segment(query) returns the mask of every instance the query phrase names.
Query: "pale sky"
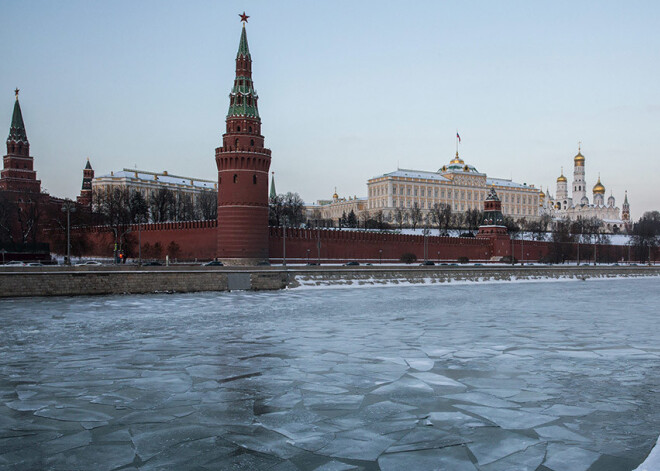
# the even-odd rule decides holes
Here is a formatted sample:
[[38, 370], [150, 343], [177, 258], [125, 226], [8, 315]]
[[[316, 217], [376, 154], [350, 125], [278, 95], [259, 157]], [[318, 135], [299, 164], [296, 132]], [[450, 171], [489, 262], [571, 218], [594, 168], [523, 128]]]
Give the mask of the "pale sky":
[[88, 156], [98, 176], [127, 167], [212, 179], [217, 178], [213, 150], [221, 144], [241, 27], [238, 14], [245, 10], [250, 17], [247, 30], [266, 145], [272, 150], [272, 164], [278, 192], [297, 191], [307, 203], [330, 197], [336, 186], [340, 196], [366, 196], [366, 180], [400, 168], [436, 171], [454, 156], [456, 130], [462, 135], [461, 156], [481, 172], [555, 190], [561, 166], [571, 182], [573, 157], [581, 140], [588, 186], [595, 185], [599, 171], [608, 197], [612, 190], [620, 207], [626, 188], [635, 220], [646, 210], [660, 209], [660, 55], [660, 4], [656, 1], [420, 1], [407, 5], [399, 1], [161, 1], [0, 1], [0, 64], [0, 112], [8, 134], [16, 86], [21, 89], [20, 100], [35, 166], [44, 188], [57, 197], [75, 197], [80, 189], [83, 168]]

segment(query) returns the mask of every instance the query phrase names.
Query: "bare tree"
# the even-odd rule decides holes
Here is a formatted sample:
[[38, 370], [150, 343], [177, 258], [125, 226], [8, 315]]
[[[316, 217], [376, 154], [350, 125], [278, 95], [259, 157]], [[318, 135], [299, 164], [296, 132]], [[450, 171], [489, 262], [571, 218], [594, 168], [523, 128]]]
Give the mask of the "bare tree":
[[407, 222], [407, 214], [406, 212], [402, 210], [402, 208], [397, 206], [394, 211], [394, 221], [397, 225], [399, 229], [402, 229], [404, 224]]
[[0, 191], [0, 242], [7, 242], [14, 243], [14, 238], [13, 223], [16, 219], [16, 203], [4, 191]]
[[409, 211], [409, 219], [411, 223], [412, 229], [416, 229], [417, 225], [422, 221], [422, 213], [420, 208], [417, 202], [414, 202], [412, 207]]
[[204, 220], [212, 220], [217, 219], [217, 214], [218, 196], [216, 191], [208, 190], [201, 192], [197, 197], [196, 202], [197, 208], [197, 212], [200, 218]]
[[149, 201], [149, 206], [152, 222], [165, 222], [171, 219], [173, 206], [175, 205], [175, 197], [173, 192], [166, 188], [161, 188], [151, 194]]
[[304, 207], [304, 202], [298, 193], [287, 192], [283, 197], [283, 215], [291, 226], [296, 227], [300, 226], [304, 221], [304, 215], [303, 211]]

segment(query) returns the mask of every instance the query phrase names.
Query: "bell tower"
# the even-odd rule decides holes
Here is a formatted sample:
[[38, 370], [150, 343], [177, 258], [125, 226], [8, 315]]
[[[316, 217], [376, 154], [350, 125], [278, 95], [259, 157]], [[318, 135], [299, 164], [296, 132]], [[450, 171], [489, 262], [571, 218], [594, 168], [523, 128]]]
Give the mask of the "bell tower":
[[18, 97], [19, 93], [18, 87], [15, 91], [16, 102], [15, 101], [9, 135], [6, 142], [7, 153], [3, 159], [3, 169], [0, 174], [0, 190], [21, 191], [26, 191], [32, 193], [40, 193], [40, 181], [36, 179], [36, 172], [33, 167], [33, 157], [29, 155], [29, 145], [23, 120], [19, 101]]
[[233, 87], [230, 94], [229, 110], [226, 119], [226, 131], [223, 135], [222, 147], [216, 148], [216, 161], [218, 172], [218, 235], [217, 256], [227, 264], [234, 265], [252, 265], [268, 260], [268, 175], [272, 152], [264, 147], [264, 138], [261, 134], [261, 121], [257, 107], [258, 97], [253, 85], [251, 66], [252, 62], [248, 46], [246, 31], [247, 16], [244, 12], [240, 17], [243, 24], [236, 60], [236, 72]]

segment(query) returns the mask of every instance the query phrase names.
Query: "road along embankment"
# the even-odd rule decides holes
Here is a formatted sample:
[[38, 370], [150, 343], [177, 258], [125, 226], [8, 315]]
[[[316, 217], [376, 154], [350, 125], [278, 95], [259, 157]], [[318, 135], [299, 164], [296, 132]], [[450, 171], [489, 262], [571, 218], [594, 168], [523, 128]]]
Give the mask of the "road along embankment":
[[74, 267], [0, 268], [0, 297], [57, 296], [191, 292], [210, 291], [300, 289], [308, 288], [438, 284], [460, 282], [571, 280], [583, 280], [595, 278], [639, 277], [660, 276], [660, 267], [608, 266], [575, 267], [561, 266], [534, 266], [514, 267], [492, 266], [421, 267], [399, 266], [377, 267], [294, 267], [286, 269], [279, 267], [238, 268], [233, 267]]

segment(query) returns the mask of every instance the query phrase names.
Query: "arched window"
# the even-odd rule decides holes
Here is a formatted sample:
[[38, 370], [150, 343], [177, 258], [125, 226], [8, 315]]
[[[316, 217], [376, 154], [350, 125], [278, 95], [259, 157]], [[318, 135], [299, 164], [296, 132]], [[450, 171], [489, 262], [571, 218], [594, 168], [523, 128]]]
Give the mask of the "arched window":
[[239, 139], [237, 137], [235, 140], [235, 147], [238, 147], [239, 143]]
[[253, 184], [255, 184], [256, 186], [257, 182], [257, 177], [255, 173], [253, 176]]
[[233, 177], [233, 182], [236, 183], [237, 183], [238, 177], [237, 173], [236, 175], [235, 173]]
[[254, 146], [254, 141], [252, 138], [250, 141], [250, 146]]
[[218, 185], [220, 185], [222, 180], [220, 176], [218, 180]]
[[239, 125], [237, 128], [238, 133], [239, 132], [241, 131], [241, 127]]
[[252, 133], [252, 128], [250, 125], [249, 130], [249, 132]]

